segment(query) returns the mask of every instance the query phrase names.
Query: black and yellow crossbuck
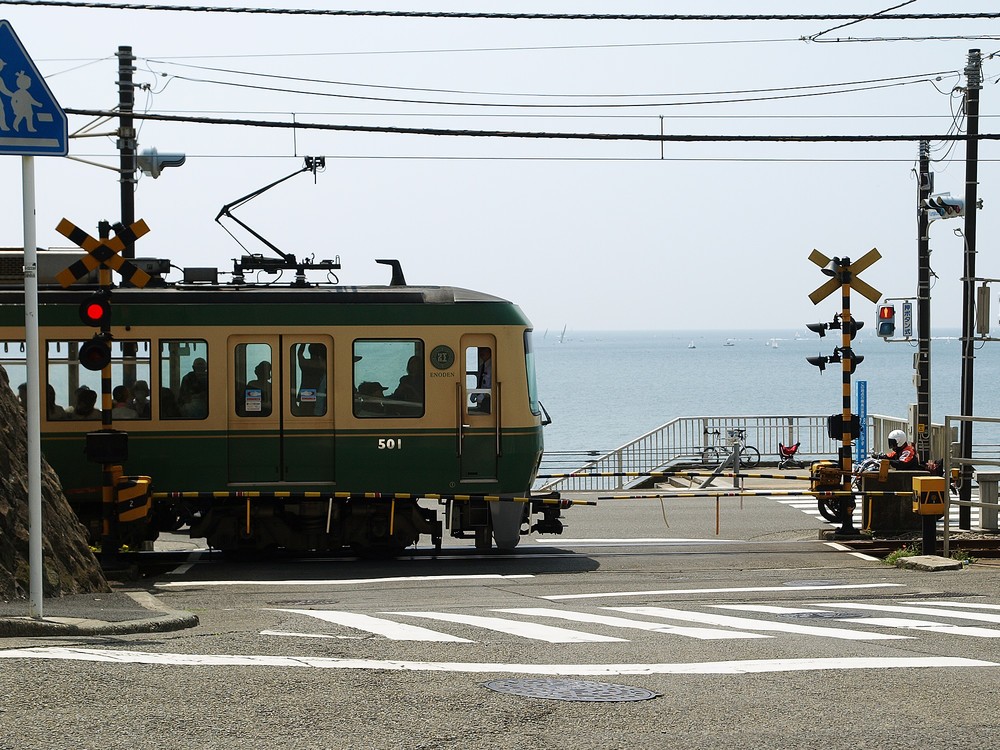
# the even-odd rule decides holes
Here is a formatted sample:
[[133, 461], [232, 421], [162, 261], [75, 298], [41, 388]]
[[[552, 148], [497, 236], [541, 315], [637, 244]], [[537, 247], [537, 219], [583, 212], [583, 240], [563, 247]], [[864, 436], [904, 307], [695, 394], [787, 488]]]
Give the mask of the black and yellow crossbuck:
[[140, 288], [145, 287], [151, 278], [147, 273], [118, 254], [125, 249], [125, 241], [132, 242], [149, 232], [149, 228], [142, 219], [127, 227], [121, 224], [115, 224], [116, 237], [106, 239], [96, 239], [64, 218], [59, 223], [56, 230], [86, 251], [86, 255], [55, 276], [62, 287], [67, 288], [90, 272], [103, 266], [117, 271], [124, 281]]

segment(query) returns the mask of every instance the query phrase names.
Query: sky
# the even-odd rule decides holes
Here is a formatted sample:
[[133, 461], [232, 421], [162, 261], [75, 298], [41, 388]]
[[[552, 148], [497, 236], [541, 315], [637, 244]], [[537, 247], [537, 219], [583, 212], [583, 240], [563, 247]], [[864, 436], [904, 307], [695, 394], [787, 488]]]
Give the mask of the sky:
[[[139, 124], [139, 149], [186, 153], [185, 165], [138, 179], [134, 211], [152, 230], [136, 244], [137, 256], [167, 258], [177, 266], [216, 266], [225, 271], [243, 250], [214, 220], [221, 206], [300, 169], [304, 156], [325, 156], [325, 171], [294, 177], [237, 210], [235, 214], [278, 247], [301, 258], [340, 258], [342, 284], [386, 284], [390, 273], [375, 258], [398, 258], [410, 284], [450, 285], [488, 292], [518, 303], [538, 330], [802, 330], [839, 312], [838, 294], [814, 306], [807, 295], [825, 281], [809, 252], [856, 259], [876, 247], [883, 257], [861, 275], [886, 298], [916, 295], [917, 143], [661, 142], [620, 139], [510, 138], [280, 129], [148, 121]], [[846, 21], [526, 20], [279, 15], [23, 6], [0, 1], [0, 17], [10, 23], [63, 108], [110, 110], [118, 104], [116, 48], [128, 44], [137, 57], [135, 112], [289, 122], [481, 131], [670, 135], [943, 135], [965, 129], [961, 89], [970, 48], [983, 52], [980, 133], [1000, 130], [1000, 20], [868, 20], [835, 29]], [[68, 157], [35, 158], [38, 245], [46, 248], [70, 245], [54, 228], [63, 217], [95, 235], [98, 220], [119, 220], [120, 192], [116, 169], [115, 121], [69, 115], [70, 144]], [[887, 1], [812, 2], [646, 2], [587, 0], [552, 2], [359, 2], [336, 5], [351, 10], [625, 13], [878, 13]], [[961, 326], [963, 219], [931, 223], [932, 323], [936, 328]], [[1000, 143], [986, 140], [979, 147], [978, 277], [1000, 277], [998, 192]], [[21, 246], [21, 157], [0, 156], [0, 246]], [[935, 191], [965, 195], [965, 143], [931, 141]], [[895, 13], [996, 12], [995, 3], [912, 1]], [[207, 3], [212, 6], [300, 9], [334, 7], [326, 2]], [[875, 304], [854, 294], [853, 314], [874, 328]], [[993, 296], [993, 335], [1000, 336], [999, 281]], [[271, 252], [230, 223], [250, 252]], [[10, 88], [15, 70], [0, 72]]]

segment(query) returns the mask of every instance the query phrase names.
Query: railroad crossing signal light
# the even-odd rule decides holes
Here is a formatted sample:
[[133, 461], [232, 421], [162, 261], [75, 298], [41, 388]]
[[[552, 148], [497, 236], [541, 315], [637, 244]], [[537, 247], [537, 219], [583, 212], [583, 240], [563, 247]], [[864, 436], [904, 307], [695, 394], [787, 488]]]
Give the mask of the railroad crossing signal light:
[[923, 206], [928, 212], [928, 220], [953, 218], [965, 215], [965, 203], [963, 199], [953, 197], [950, 193], [943, 193], [941, 194], [933, 195], [923, 201]]
[[111, 361], [111, 352], [109, 344], [103, 334], [95, 334], [91, 340], [84, 343], [81, 347], [78, 354], [78, 359], [80, 363], [85, 369], [93, 371], [99, 371], [104, 369]]
[[106, 290], [101, 290], [89, 296], [79, 307], [79, 314], [81, 321], [87, 325], [97, 327], [101, 327], [110, 325], [111, 308], [110, 305], [110, 293]]
[[879, 305], [877, 309], [876, 332], [878, 336], [887, 339], [891, 338], [895, 335], [896, 323], [896, 316], [895, 307], [889, 303], [884, 305]]

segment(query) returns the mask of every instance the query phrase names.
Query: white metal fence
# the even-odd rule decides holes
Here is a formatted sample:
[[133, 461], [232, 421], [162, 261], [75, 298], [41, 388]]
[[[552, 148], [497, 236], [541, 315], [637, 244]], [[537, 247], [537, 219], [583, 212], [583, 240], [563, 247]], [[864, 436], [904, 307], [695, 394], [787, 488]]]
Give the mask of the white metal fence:
[[[751, 415], [747, 416], [706, 416], [677, 418], [608, 453], [588, 461], [572, 471], [562, 470], [555, 457], [543, 461], [541, 474], [569, 473], [586, 474], [616, 474], [620, 476], [573, 476], [539, 480], [543, 490], [611, 490], [627, 488], [643, 481], [643, 477], [619, 475], [645, 474], [699, 462], [706, 447], [715, 445], [724, 453], [727, 449], [724, 441], [729, 429], [745, 429], [745, 442], [759, 449], [763, 462], [777, 462], [779, 443], [788, 446], [800, 443], [797, 455], [805, 461], [836, 458], [841, 441], [829, 438], [827, 432], [827, 416], [785, 416]], [[893, 429], [907, 429], [906, 420], [878, 415], [868, 415], [868, 450], [883, 451], [887, 449], [886, 435]], [[932, 444], [941, 443], [940, 453], [932, 451], [932, 455], [944, 456], [951, 441], [932, 428]]]

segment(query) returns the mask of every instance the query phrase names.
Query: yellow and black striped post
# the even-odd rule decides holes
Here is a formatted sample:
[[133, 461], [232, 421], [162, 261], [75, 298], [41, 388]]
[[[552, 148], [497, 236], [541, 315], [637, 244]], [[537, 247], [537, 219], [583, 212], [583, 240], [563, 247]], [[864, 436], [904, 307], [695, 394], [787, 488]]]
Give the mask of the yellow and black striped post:
[[[142, 219], [127, 227], [120, 223], [114, 225], [116, 237], [110, 237], [112, 225], [105, 221], [99, 223], [99, 238], [95, 239], [64, 217], [56, 227], [57, 231], [86, 251], [86, 255], [58, 274], [55, 279], [66, 289], [94, 270], [98, 270], [100, 288], [110, 296], [112, 285], [112, 270], [117, 271], [124, 281], [141, 289], [152, 279], [147, 273], [121, 256], [127, 242], [132, 243], [150, 230]], [[117, 516], [115, 490], [117, 477], [121, 475], [121, 467], [106, 456], [101, 459], [102, 473], [102, 560], [109, 563], [116, 558], [118, 551]], [[112, 419], [113, 398], [112, 381], [112, 367], [110, 357], [101, 371], [101, 412], [102, 432], [88, 434], [88, 440], [113, 432]], [[106, 316], [101, 325], [101, 338], [109, 347], [112, 340], [110, 316]]]
[[[830, 279], [811, 293], [808, 298], [815, 304], [824, 299], [839, 288], [841, 293], [841, 309], [839, 322], [822, 327], [840, 327], [842, 336], [841, 345], [832, 358], [817, 358], [817, 364], [840, 361], [842, 370], [841, 448], [839, 454], [841, 469], [841, 484], [843, 492], [850, 492], [853, 467], [852, 452], [852, 443], [854, 436], [854, 418], [851, 408], [852, 393], [851, 378], [856, 365], [863, 358], [855, 356], [851, 348], [851, 342], [860, 324], [855, 324], [851, 316], [851, 292], [853, 288], [874, 303], [879, 301], [881, 293], [859, 278], [858, 274], [882, 257], [875, 247], [852, 264], [849, 258], [828, 258], [817, 250], [812, 251], [808, 259], [819, 266]], [[852, 495], [839, 504], [842, 527], [837, 531], [842, 534], [857, 534], [853, 524], [854, 499]]]
[[[841, 329], [842, 333], [841, 354], [842, 378], [842, 423], [840, 456], [842, 484], [842, 491], [850, 491], [853, 468], [852, 448], [853, 434], [852, 391], [853, 353], [851, 347], [851, 274], [849, 258], [842, 258], [838, 275], [841, 286]], [[853, 515], [855, 506], [853, 495], [841, 505], [841, 517], [842, 525], [838, 533], [845, 534], [856, 534], [857, 530], [853, 527]]]

